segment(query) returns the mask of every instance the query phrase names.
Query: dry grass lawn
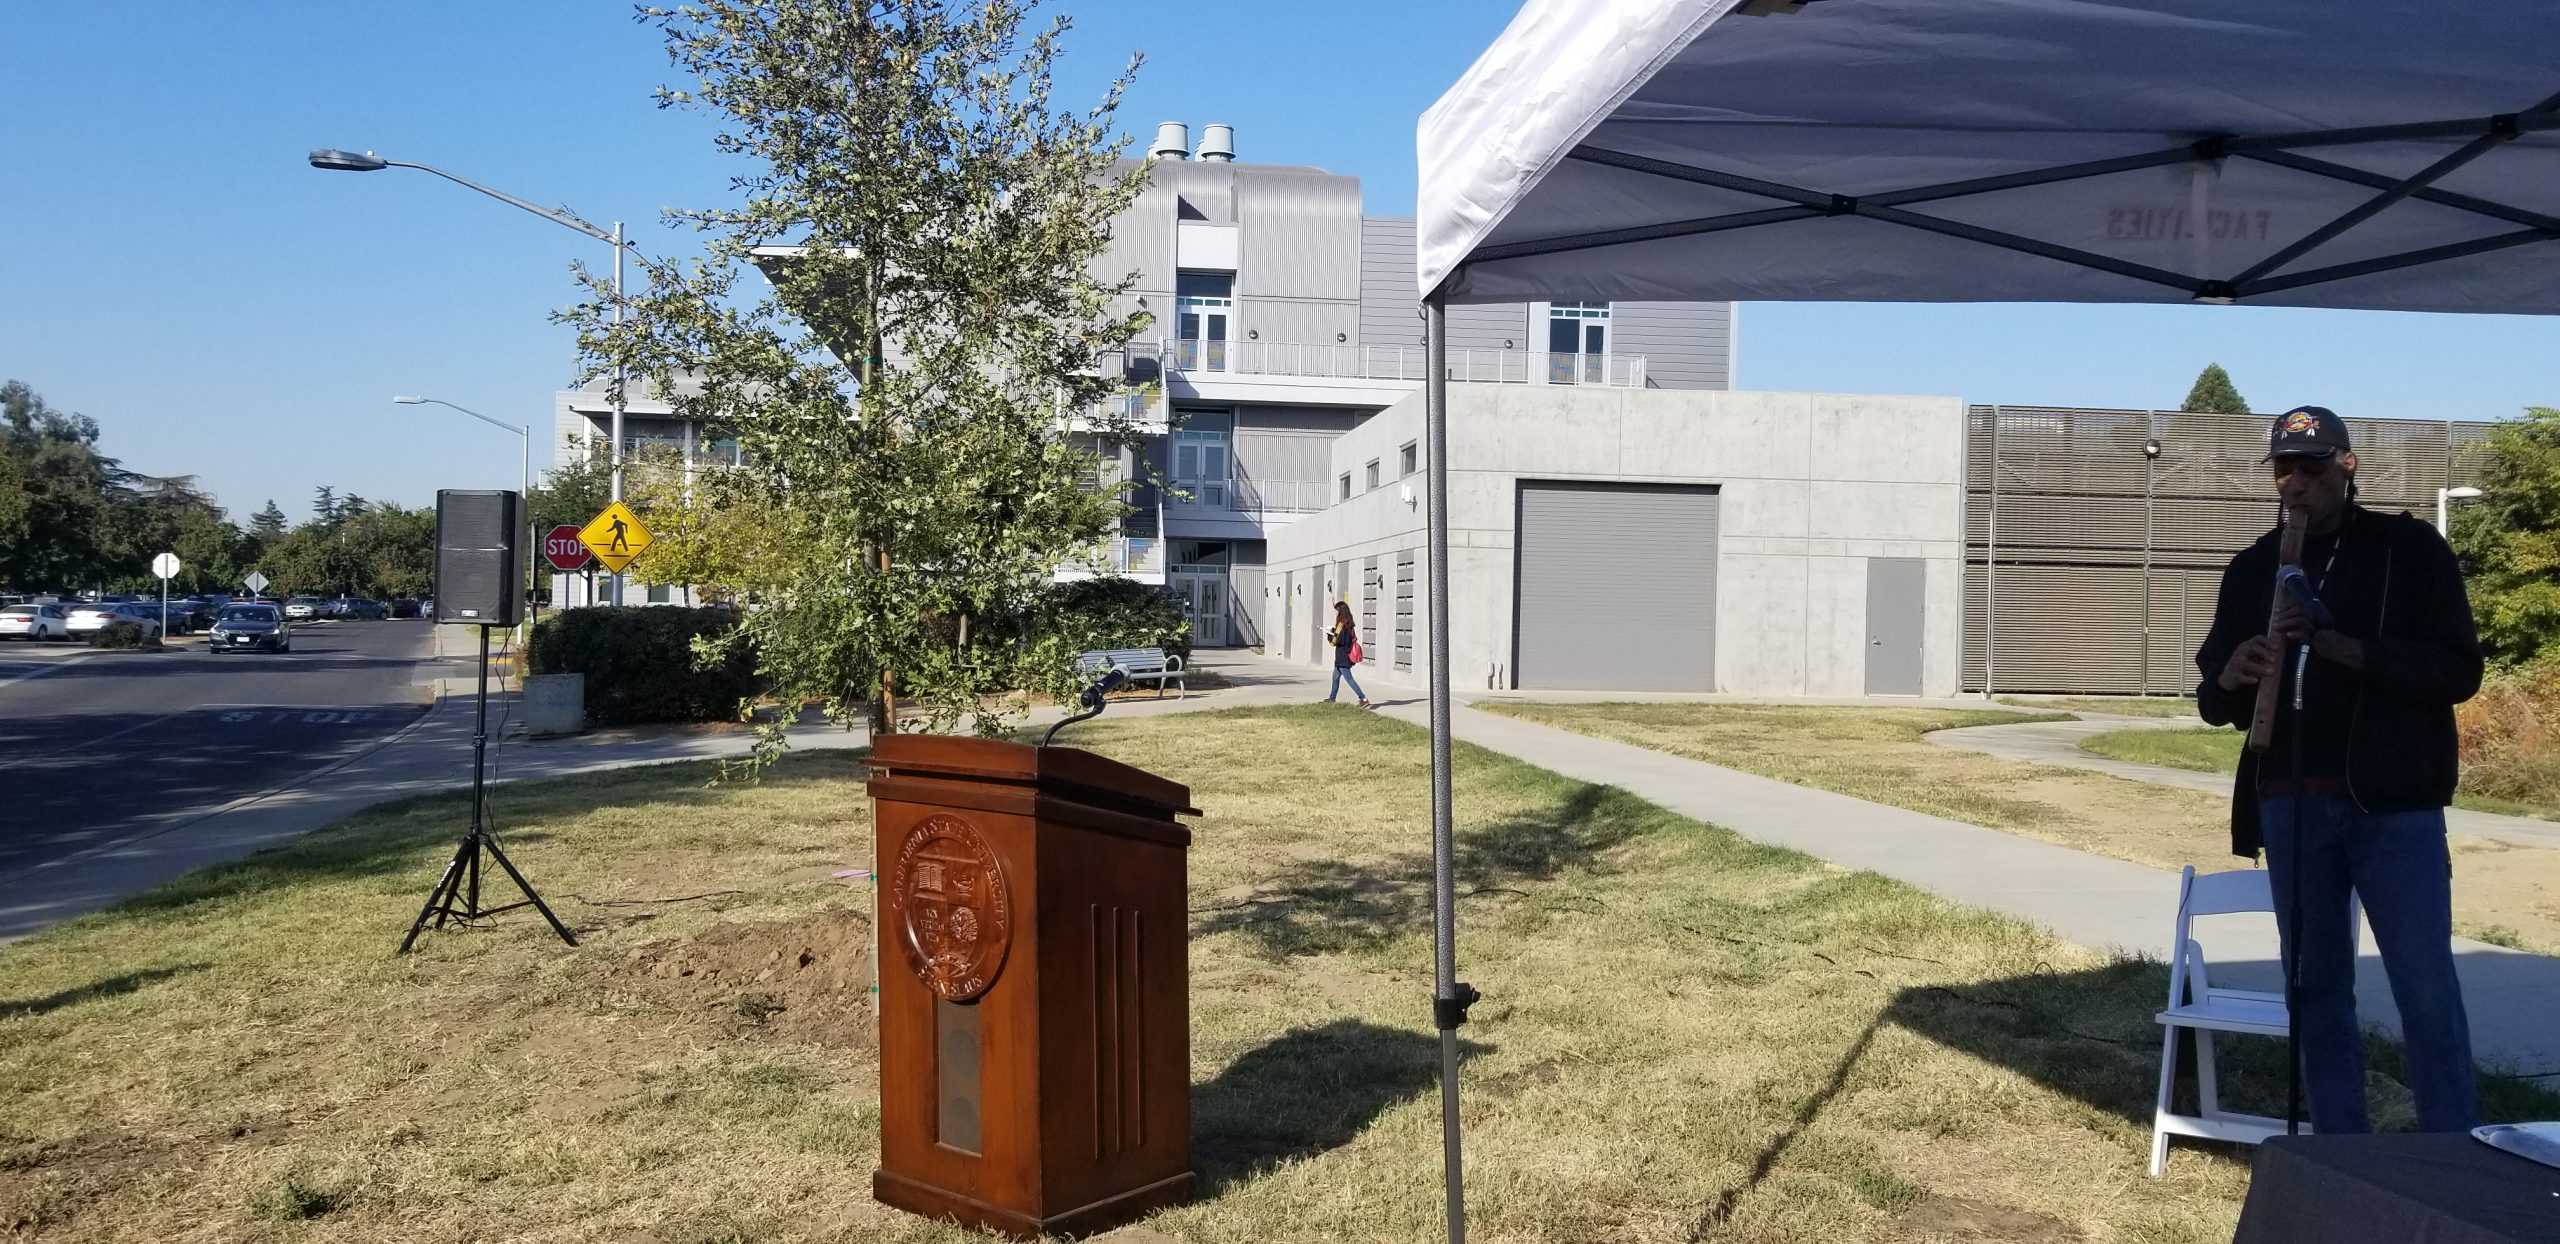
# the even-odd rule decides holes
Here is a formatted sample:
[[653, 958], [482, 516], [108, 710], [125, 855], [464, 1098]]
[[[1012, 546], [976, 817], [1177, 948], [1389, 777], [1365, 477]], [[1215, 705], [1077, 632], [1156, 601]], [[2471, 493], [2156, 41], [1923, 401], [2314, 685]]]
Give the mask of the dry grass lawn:
[[[2019, 721], [2019, 716], [1994, 711], [1661, 703], [1561, 704], [1479, 701], [1479, 708], [1780, 779], [2171, 870], [2190, 864], [2205, 872], [2241, 866], [2229, 851], [2228, 798], [2057, 766], [2031, 764], [1930, 744], [1923, 736], [1936, 730]], [[2459, 931], [2504, 945], [2560, 953], [2560, 850], [2466, 837], [2455, 838], [2454, 908]], [[2129, 746], [2160, 746], [2156, 736], [2186, 733], [2152, 729], [2125, 731]]]
[[2196, 702], [2191, 698], [2175, 697], [2100, 696], [2082, 697], [2060, 696], [2013, 696], [1999, 696], [1999, 703], [2046, 711], [2078, 714], [2156, 718], [2190, 717], [2196, 714]]
[[[2238, 731], [2214, 726], [2189, 730], [2165, 729], [2134, 729], [2101, 733], [2080, 741], [2084, 750], [2111, 758], [2196, 771], [2232, 773], [2246, 738]], [[2472, 790], [2477, 774], [2466, 770], [2463, 789], [2457, 792], [2455, 806], [2491, 813], [2560, 819], [2560, 805], [2487, 796]]]
[[[829, 873], [867, 860], [869, 824], [855, 757], [794, 757], [757, 787], [707, 788], [696, 764], [499, 791], [508, 847], [581, 935], [570, 950], [524, 911], [389, 954], [445, 855], [464, 809], [454, 798], [401, 805], [0, 949], [0, 1231], [28, 1240], [958, 1241], [975, 1237], [872, 1205], [878, 1071], [864, 1013], [868, 892]], [[2162, 1181], [2142, 1174], [2163, 975], [2154, 965], [2103, 961], [2016, 924], [1739, 839], [1632, 799], [1461, 746], [1462, 964], [1488, 997], [1464, 1032], [1473, 1236], [1482, 1241], [2118, 1241], [2166, 1244], [2228, 1240], [2246, 1177], [2244, 1154], [2182, 1146]], [[1149, 1224], [1185, 1241], [1421, 1241], [1439, 1238], [1439, 1134], [1429, 982], [1426, 738], [1418, 729], [1343, 709], [1300, 707], [1092, 724], [1083, 744], [1195, 783], [1192, 1101], [1203, 1198]], [[2499, 1081], [2487, 1087], [2493, 1117], [2553, 1117], [2560, 1100]], [[2236, 1045], [2242, 1093], [2277, 1091], [2271, 1042]]]

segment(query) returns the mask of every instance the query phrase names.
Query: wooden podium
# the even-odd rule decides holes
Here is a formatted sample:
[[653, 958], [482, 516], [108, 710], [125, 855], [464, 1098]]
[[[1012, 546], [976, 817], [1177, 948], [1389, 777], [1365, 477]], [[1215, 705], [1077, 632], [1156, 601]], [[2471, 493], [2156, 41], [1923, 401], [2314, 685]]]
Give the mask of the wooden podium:
[[1190, 1196], [1186, 853], [1191, 833], [1175, 816], [1194, 814], [1186, 787], [1079, 749], [947, 736], [891, 735], [876, 740], [871, 761], [879, 900], [882, 1158], [872, 1186], [879, 1202], [1024, 1238], [1101, 1231]]

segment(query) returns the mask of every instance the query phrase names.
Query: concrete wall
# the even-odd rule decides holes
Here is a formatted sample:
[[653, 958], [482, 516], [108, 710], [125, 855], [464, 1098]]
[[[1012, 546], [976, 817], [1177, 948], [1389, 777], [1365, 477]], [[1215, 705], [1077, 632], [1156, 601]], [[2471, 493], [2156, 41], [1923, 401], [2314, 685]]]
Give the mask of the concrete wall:
[[[1722, 497], [1716, 646], [1718, 690], [1743, 694], [1830, 696], [1864, 693], [1867, 557], [1919, 557], [1926, 562], [1923, 694], [1956, 694], [1962, 657], [1961, 542], [1963, 406], [1953, 398], [1607, 389], [1456, 384], [1450, 387], [1451, 650], [1453, 679], [1461, 686], [1509, 688], [1517, 485], [1521, 479], [1714, 483]], [[1268, 549], [1269, 583], [1283, 583], [1285, 573], [1424, 545], [1424, 474], [1395, 478], [1398, 449], [1422, 435], [1423, 403], [1418, 395], [1381, 413], [1334, 443], [1333, 470], [1354, 472], [1355, 496], [1272, 534]], [[1360, 469], [1374, 456], [1388, 464], [1381, 488], [1366, 491]], [[1417, 637], [1428, 635], [1428, 603], [1418, 609]], [[1267, 611], [1283, 604], [1267, 591]]]

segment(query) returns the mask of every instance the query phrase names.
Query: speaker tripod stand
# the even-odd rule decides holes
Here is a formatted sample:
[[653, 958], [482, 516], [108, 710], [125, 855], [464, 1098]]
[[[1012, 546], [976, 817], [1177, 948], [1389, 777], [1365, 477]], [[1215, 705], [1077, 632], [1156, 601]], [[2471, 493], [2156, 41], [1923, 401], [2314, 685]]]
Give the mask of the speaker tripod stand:
[[[564, 942], [575, 947], [575, 938], [544, 902], [538, 893], [508, 858], [486, 827], [485, 808], [489, 627], [480, 626], [480, 648], [471, 825], [396, 953], [406, 953], [432, 918], [437, 929], [443, 929], [449, 919], [468, 922], [528, 906], [535, 908]], [[480, 906], [481, 856], [485, 851], [526, 897], [518, 902], [485, 908]]]

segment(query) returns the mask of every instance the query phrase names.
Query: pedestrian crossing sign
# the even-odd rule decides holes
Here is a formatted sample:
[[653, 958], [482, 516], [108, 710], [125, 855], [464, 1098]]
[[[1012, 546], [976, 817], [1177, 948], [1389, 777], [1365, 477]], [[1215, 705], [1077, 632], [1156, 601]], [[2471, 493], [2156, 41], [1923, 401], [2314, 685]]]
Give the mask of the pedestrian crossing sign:
[[621, 502], [615, 501], [580, 531], [578, 536], [606, 570], [617, 574], [647, 549], [652, 540], [652, 535], [636, 514]]

